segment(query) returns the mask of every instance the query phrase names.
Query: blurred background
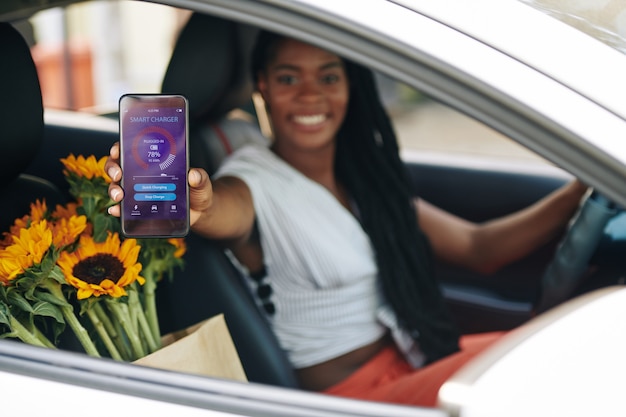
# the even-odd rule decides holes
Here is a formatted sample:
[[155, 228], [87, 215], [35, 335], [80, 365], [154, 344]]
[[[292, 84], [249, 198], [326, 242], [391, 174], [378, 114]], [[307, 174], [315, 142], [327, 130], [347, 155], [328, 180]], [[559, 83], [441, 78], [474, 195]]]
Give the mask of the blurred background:
[[[150, 3], [102, 1], [80, 4], [64, 8], [56, 8], [39, 13], [20, 28], [32, 44], [32, 52], [40, 77], [45, 106], [50, 108], [92, 111], [98, 113], [110, 111], [116, 107], [120, 95], [127, 92], [158, 92], [162, 79], [177, 33], [188, 17], [188, 13], [165, 6]], [[139, 15], [144, 23], [139, 27], [131, 25], [129, 17]], [[74, 82], [68, 83], [71, 78]]]
[[[45, 108], [52, 110], [79, 111], [94, 114], [115, 114], [120, 96], [126, 93], [158, 93], [178, 33], [189, 17], [189, 12], [153, 3], [120, 0], [116, 1], [95, 1], [44, 11], [17, 25], [32, 47], [32, 54], [38, 69]], [[515, 161], [546, 164], [543, 160], [495, 131], [451, 109], [429, 100], [418, 92], [383, 76], [379, 76], [379, 84], [383, 98], [393, 119], [403, 151], [418, 152], [422, 156], [441, 154], [486, 158], [490, 163]], [[626, 44], [626, 0], [521, 0], [598, 37], [615, 47]], [[554, 6], [556, 2], [562, 11], [564, 3], [568, 12], [556, 15]]]

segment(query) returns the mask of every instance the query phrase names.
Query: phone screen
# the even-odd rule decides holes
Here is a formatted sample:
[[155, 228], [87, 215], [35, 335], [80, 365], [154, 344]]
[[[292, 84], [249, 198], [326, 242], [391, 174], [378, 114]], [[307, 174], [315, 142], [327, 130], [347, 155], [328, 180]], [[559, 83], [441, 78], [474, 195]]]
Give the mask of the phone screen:
[[125, 195], [121, 205], [122, 232], [128, 237], [185, 237], [189, 229], [188, 186], [187, 180], [188, 164], [188, 109], [186, 97], [175, 95], [128, 94], [121, 97], [119, 102], [120, 120], [120, 160], [123, 173], [122, 185]]

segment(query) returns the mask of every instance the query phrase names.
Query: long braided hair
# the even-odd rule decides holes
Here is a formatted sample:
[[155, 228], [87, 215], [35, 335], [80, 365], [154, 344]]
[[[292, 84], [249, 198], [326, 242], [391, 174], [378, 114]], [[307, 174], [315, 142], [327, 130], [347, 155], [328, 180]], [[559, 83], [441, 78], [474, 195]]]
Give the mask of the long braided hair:
[[[346, 188], [358, 207], [361, 225], [371, 240], [375, 253], [384, 296], [396, 314], [400, 323], [419, 343], [429, 363], [458, 350], [458, 332], [444, 304], [442, 296], [434, 275], [433, 256], [428, 240], [418, 226], [410, 178], [400, 157], [397, 140], [389, 118], [381, 102], [372, 72], [364, 67], [344, 59], [350, 86], [350, 98], [345, 120], [337, 136], [335, 169], [338, 179]], [[269, 32], [261, 31], [252, 54], [252, 73], [255, 80], [273, 57], [278, 43], [285, 37]]]

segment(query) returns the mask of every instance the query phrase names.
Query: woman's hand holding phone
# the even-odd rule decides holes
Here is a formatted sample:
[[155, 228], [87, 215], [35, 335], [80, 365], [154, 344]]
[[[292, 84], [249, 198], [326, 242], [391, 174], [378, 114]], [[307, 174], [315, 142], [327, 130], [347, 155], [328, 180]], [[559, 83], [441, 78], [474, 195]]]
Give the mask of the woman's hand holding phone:
[[[210, 204], [210, 198], [212, 194], [212, 189], [209, 177], [205, 170], [197, 168], [191, 168], [188, 174], [190, 218], [190, 225], [194, 225], [203, 212], [207, 210]], [[124, 192], [120, 184], [123, 174], [119, 162], [119, 153], [120, 151], [119, 142], [113, 145], [110, 150], [110, 154], [105, 166], [106, 173], [112, 178], [112, 182], [109, 186], [108, 194], [112, 200], [119, 203], [124, 197]], [[120, 204], [109, 207], [109, 214], [120, 218]]]

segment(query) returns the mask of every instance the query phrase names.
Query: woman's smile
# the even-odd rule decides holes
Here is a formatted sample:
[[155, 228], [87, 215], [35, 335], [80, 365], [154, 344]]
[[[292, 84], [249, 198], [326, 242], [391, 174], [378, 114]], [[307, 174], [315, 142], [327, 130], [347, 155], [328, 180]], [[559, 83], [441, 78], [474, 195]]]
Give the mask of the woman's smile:
[[316, 126], [321, 124], [327, 120], [327, 116], [324, 114], [317, 114], [313, 115], [296, 115], [291, 119], [296, 123], [308, 127]]

